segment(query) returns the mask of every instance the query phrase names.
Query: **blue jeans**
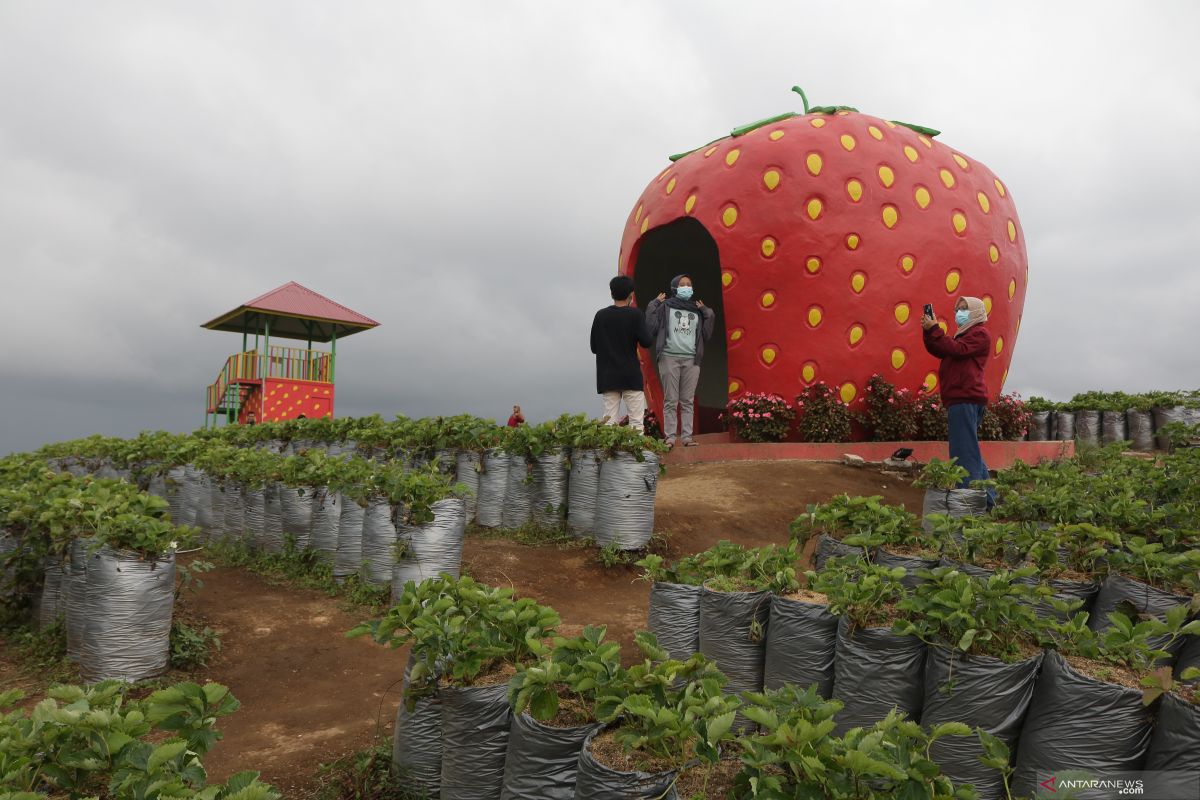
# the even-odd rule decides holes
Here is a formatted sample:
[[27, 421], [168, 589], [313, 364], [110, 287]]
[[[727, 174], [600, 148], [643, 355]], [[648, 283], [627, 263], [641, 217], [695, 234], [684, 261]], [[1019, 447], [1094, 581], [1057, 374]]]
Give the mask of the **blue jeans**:
[[[968, 471], [968, 477], [962, 481], [959, 488], [970, 488], [970, 482], [974, 480], [987, 480], [990, 476], [979, 447], [978, 432], [986, 406], [970, 403], [948, 405], [949, 439], [949, 457], [956, 459], [956, 463]], [[995, 491], [988, 489], [988, 508], [995, 504]]]

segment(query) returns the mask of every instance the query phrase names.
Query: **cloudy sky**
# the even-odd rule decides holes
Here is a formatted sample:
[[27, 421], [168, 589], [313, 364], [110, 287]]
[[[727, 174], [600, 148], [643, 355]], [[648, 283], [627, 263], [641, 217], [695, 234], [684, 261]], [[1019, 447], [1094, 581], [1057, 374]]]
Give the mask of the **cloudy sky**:
[[604, 303], [626, 215], [669, 155], [720, 136], [734, 125], [799, 108], [790, 86], [801, 83], [815, 104], [846, 103], [883, 117], [915, 120], [942, 129], [942, 140], [984, 162], [1012, 188], [1028, 243], [1031, 283], [1008, 389], [1060, 398], [1091, 388], [1135, 390], [1200, 385], [1195, 309], [1200, 293], [1200, 72], [1193, 61], [1200, 6], [1192, 2], [902, 2], [413, 2], [6, 2], [0, 3], [0, 307], [0, 453], [88, 433], [130, 434], [144, 428], [191, 429], [203, 422], [202, 391], [241, 340], [197, 325], [289, 279], [298, 281], [384, 323], [339, 347], [338, 414], [471, 412], [500, 417], [516, 401], [536, 420], [567, 410], [597, 411], [587, 333], [593, 311]]

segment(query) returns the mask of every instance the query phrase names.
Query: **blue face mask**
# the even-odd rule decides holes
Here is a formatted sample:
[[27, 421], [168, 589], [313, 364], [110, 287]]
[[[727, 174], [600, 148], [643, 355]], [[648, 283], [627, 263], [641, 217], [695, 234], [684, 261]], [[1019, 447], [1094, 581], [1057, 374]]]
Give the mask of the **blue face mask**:
[[961, 309], [956, 311], [955, 316], [955, 320], [959, 328], [964, 326], [968, 323], [970, 316], [970, 311]]
[[691, 298], [693, 294], [693, 287], [689, 286], [678, 286], [676, 289], [676, 296], [683, 300], [687, 300]]

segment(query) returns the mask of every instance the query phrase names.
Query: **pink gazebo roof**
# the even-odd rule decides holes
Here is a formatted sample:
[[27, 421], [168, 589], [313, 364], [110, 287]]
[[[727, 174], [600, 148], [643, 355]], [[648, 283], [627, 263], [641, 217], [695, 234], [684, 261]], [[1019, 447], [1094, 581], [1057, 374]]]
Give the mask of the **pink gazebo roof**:
[[254, 333], [263, 329], [269, 317], [271, 337], [277, 337], [327, 342], [335, 335], [339, 338], [376, 327], [379, 323], [328, 298], [298, 283], [292, 281], [255, 298], [201, 326], [207, 329], [244, 333]]

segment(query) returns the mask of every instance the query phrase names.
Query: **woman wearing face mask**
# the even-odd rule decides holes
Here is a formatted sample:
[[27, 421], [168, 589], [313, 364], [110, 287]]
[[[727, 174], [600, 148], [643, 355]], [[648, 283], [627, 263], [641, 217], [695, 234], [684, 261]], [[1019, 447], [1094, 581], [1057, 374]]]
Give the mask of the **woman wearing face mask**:
[[715, 313], [701, 301], [693, 299], [694, 289], [690, 276], [683, 274], [671, 279], [670, 294], [661, 293], [647, 306], [646, 315], [651, 334], [654, 338], [658, 370], [664, 393], [664, 433], [668, 446], [674, 446], [678, 427], [683, 446], [693, 446], [694, 399], [699, 379], [705, 341], [713, 334]]
[[[947, 410], [949, 422], [949, 455], [969, 473], [961, 488], [968, 488], [971, 481], [989, 479], [989, 472], [980, 452], [978, 432], [989, 395], [984, 373], [991, 348], [991, 337], [986, 327], [987, 317], [984, 303], [976, 297], [960, 297], [956, 304], [955, 321], [957, 328], [953, 337], [947, 336], [933, 316], [926, 314], [921, 319], [924, 346], [930, 354], [940, 358], [938, 377], [942, 401]], [[994, 491], [989, 490], [988, 507], [994, 505]]]

